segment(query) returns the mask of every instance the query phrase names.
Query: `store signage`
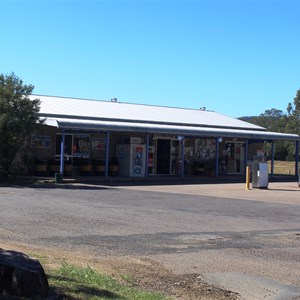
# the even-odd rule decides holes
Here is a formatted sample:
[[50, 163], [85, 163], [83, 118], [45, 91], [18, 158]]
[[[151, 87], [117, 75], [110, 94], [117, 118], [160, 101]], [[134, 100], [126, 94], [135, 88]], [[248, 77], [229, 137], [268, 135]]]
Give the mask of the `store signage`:
[[259, 157], [263, 157], [264, 155], [264, 151], [260, 149], [258, 149], [257, 152], [257, 156]]
[[130, 143], [133, 144], [141, 144], [142, 142], [142, 138], [140, 137], [131, 137], [130, 139]]

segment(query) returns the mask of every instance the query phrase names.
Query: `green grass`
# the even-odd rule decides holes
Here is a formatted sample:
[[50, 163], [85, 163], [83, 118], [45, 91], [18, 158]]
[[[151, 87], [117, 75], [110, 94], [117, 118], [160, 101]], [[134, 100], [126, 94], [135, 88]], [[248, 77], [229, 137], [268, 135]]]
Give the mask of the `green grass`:
[[[63, 263], [59, 269], [49, 272], [48, 277], [50, 287], [55, 290], [65, 295], [65, 299], [77, 299], [92, 300], [107, 299], [150, 300], [166, 300], [167, 298], [160, 294], [147, 292], [128, 286], [125, 284], [121, 284], [116, 280], [109, 276], [103, 275], [89, 267], [83, 268], [71, 264]], [[123, 274], [124, 279], [130, 279], [129, 282], [133, 279], [128, 277]]]

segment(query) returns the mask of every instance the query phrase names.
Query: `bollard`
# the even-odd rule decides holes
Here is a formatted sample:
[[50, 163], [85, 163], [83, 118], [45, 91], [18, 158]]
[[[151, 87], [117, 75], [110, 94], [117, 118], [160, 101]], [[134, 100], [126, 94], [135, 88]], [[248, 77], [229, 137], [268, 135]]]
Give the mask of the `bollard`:
[[56, 184], [61, 183], [63, 183], [63, 175], [59, 173], [55, 173], [55, 182]]
[[250, 166], [247, 166], [246, 169], [246, 190], [249, 190], [250, 188]]

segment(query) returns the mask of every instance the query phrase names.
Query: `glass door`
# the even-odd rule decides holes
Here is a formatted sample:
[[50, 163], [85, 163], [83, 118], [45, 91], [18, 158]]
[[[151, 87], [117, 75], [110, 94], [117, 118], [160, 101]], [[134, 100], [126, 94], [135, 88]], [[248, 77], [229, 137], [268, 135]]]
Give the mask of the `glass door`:
[[172, 140], [171, 147], [171, 161], [170, 163], [171, 167], [170, 174], [175, 175], [177, 175], [179, 172], [179, 162], [180, 158], [179, 149], [179, 141], [177, 140]]
[[240, 143], [236, 144], [235, 158], [236, 164], [236, 173], [240, 173], [239, 174], [244, 172], [244, 144]]
[[244, 172], [244, 143], [232, 142], [226, 144], [227, 165], [227, 173], [230, 174], [239, 174]]
[[156, 154], [156, 174], [170, 174], [171, 158], [170, 154], [171, 140], [167, 139], [157, 139]]
[[156, 146], [156, 174], [167, 175], [174, 175], [178, 174], [179, 162], [180, 153], [179, 152], [179, 141], [174, 139], [157, 139]]

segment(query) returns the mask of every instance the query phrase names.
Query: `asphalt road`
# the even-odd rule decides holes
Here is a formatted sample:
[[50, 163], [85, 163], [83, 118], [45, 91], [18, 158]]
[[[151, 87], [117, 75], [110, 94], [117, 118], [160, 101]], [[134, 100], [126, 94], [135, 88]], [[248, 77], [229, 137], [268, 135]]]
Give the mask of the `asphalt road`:
[[150, 257], [160, 262], [173, 271], [181, 274], [190, 273], [202, 274], [204, 280], [241, 293], [245, 299], [289, 299], [300, 295], [300, 205], [299, 190], [280, 185], [267, 191], [249, 191], [245, 195], [244, 186], [238, 185], [222, 185], [166, 186], [158, 187], [152, 186], [140, 187], [71, 186], [56, 188], [45, 187], [31, 188], [0, 187], [0, 241], [4, 240], [48, 247], [57, 247], [64, 250], [84, 251], [95, 256], [135, 256]]

